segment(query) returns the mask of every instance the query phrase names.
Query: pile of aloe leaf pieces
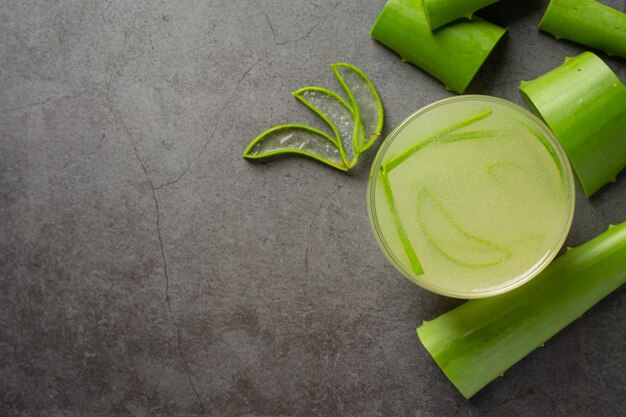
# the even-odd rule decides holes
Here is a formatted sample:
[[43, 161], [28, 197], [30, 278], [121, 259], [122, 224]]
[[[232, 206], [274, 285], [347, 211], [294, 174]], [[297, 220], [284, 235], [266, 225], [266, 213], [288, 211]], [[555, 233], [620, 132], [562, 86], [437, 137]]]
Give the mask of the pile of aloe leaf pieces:
[[[626, 222], [609, 227], [606, 232], [557, 258], [540, 274], [528, 283], [505, 294], [485, 299], [473, 300], [417, 328], [420, 340], [449, 379], [465, 398], [469, 398], [525, 356], [540, 346], [602, 299], [626, 283]], [[548, 125], [563, 147], [586, 197], [590, 197], [607, 183], [613, 182], [626, 165], [626, 86], [598, 55], [589, 51], [572, 58], [566, 58], [564, 64], [533, 80], [521, 82], [519, 89], [532, 111]], [[474, 12], [499, 0], [389, 0], [369, 32], [373, 38], [399, 54], [403, 61], [412, 63], [443, 83], [447, 90], [462, 94], [500, 39], [507, 30], [475, 16]], [[308, 86], [293, 93], [296, 98], [328, 124], [333, 136], [309, 126], [298, 124], [289, 124], [272, 127], [255, 138], [245, 149], [243, 156], [250, 160], [285, 154], [305, 155], [339, 170], [348, 171], [357, 164], [360, 155], [373, 145], [382, 132], [383, 109], [379, 94], [363, 71], [350, 64], [338, 63], [330, 66], [349, 100], [328, 89]], [[626, 59], [626, 14], [594, 0], [552, 0], [537, 27], [559, 39], [566, 39]]]

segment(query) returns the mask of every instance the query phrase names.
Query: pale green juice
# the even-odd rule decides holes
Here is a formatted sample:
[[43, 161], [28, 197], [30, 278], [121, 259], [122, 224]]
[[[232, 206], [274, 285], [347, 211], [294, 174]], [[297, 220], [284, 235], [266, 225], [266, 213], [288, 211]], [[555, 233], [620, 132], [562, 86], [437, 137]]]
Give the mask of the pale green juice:
[[370, 182], [369, 205], [371, 222], [382, 249], [389, 259], [406, 277], [429, 290], [454, 297], [471, 298], [490, 296], [515, 288], [533, 277], [551, 261], [562, 245], [572, 222], [574, 193], [571, 170], [562, 150], [548, 129], [530, 113], [503, 100], [480, 96], [460, 96], [431, 105], [410, 117], [386, 139], [375, 161]]

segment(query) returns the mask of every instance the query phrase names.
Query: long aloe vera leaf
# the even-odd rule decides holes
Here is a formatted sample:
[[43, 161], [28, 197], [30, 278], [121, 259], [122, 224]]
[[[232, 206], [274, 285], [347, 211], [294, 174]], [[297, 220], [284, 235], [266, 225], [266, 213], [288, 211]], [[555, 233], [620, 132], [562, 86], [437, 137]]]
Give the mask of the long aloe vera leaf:
[[507, 30], [476, 17], [471, 20], [464, 19], [442, 28], [434, 33], [430, 31], [422, 5], [420, 0], [389, 0], [382, 10], [370, 32], [371, 36], [400, 55], [402, 60], [411, 62], [443, 83], [448, 90], [459, 93], [463, 93], [496, 44]]
[[550, 33], [558, 39], [566, 39], [602, 50], [608, 54], [626, 57], [626, 14], [594, 0], [552, 0], [549, 5], [539, 25], [539, 29]]
[[[431, 134], [414, 145], [393, 158], [387, 161], [381, 166], [381, 170], [387, 173], [394, 169], [413, 155], [418, 151], [428, 144], [447, 137], [447, 141], [452, 141], [466, 139], [474, 139], [478, 137], [474, 133], [464, 134], [457, 136], [450, 135], [463, 128], [471, 125], [484, 119], [492, 114], [492, 109], [486, 109], [479, 112], [475, 115], [471, 117], [445, 127]], [[483, 131], [482, 136], [479, 134], [480, 137], [486, 137], [490, 135]]]
[[465, 398], [469, 398], [525, 356], [542, 345], [559, 331], [575, 320], [606, 296], [626, 282], [626, 223], [610, 227], [608, 231], [580, 246], [569, 250], [550, 264], [546, 269], [531, 281], [508, 293], [491, 298], [472, 300], [417, 328], [419, 339], [446, 375]]
[[365, 135], [363, 138], [363, 143], [360, 143], [358, 151], [363, 152], [369, 148], [381, 134], [384, 118], [383, 106], [379, 95], [371, 82], [365, 74], [358, 68], [352, 65], [345, 63], [336, 63], [331, 65], [332, 70], [351, 102], [353, 108], [360, 118], [361, 123], [364, 128]]
[[329, 90], [318, 87], [305, 87], [292, 93], [292, 95], [327, 123], [335, 135], [337, 144], [343, 160], [345, 164], [351, 169], [358, 161], [359, 121], [358, 116], [346, 101], [335, 93]]
[[255, 138], [244, 150], [243, 157], [247, 159], [258, 159], [287, 153], [305, 155], [342, 171], [348, 170], [338, 149], [336, 141], [324, 132], [305, 125], [291, 124], [278, 125], [267, 130]]
[[626, 165], [626, 87], [604, 62], [591, 52], [586, 52], [576, 57], [566, 59], [564, 64], [534, 80], [522, 82], [519, 89], [533, 111], [547, 123], [563, 147], [573, 167], [585, 195], [589, 197], [606, 183], [615, 181], [616, 176]]
[[379, 177], [382, 184], [384, 193], [393, 221], [394, 225], [414, 273], [420, 275], [424, 273], [423, 268], [410, 242], [402, 222], [398, 213], [393, 192], [389, 181], [389, 177], [382, 172]]
[[433, 30], [453, 21], [464, 17], [470, 19], [474, 12], [500, 0], [422, 0], [422, 2], [430, 29]]

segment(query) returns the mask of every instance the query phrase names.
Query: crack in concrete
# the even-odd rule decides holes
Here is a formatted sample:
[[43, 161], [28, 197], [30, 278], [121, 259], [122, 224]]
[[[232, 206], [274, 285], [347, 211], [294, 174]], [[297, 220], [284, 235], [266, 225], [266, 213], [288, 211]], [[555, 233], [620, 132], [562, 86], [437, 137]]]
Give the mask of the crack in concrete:
[[257, 3], [257, 0], [253, 0], [253, 1], [257, 7], [264, 16], [273, 35], [276, 46], [284, 46], [290, 44], [294, 44], [309, 37], [338, 7], [342, 2], [342, 0], [337, 1], [327, 14], [322, 17], [303, 35], [291, 40], [287, 40], [282, 42], [277, 42], [277, 35], [275, 30], [269, 17], [262, 7]]
[[[216, 130], [214, 128], [196, 156], [190, 159], [183, 171], [174, 179], [159, 185], [155, 186], [155, 190], [160, 190], [177, 183], [185, 176], [193, 164], [201, 158], [215, 134]], [[226, 108], [230, 105], [241, 84], [245, 78], [252, 70], [256, 66], [265, 58], [260, 56], [253, 64], [248, 67], [240, 77], [227, 100], [218, 112], [219, 115], [216, 121], [215, 126], [219, 124]]]
[[83, 93], [79, 93], [75, 94], [58, 96], [54, 96], [46, 98], [46, 99], [31, 103], [21, 106], [0, 111], [0, 115], [2, 115], [17, 111], [29, 109], [33, 107], [44, 105], [51, 101], [70, 99], [78, 97]]
[[309, 258], [310, 240], [312, 232], [313, 227], [321, 211], [329, 199], [336, 194], [339, 190], [345, 186], [350, 177], [346, 177], [346, 179], [340, 184], [330, 193], [322, 200], [317, 209], [314, 216], [309, 225], [307, 235], [304, 258], [305, 270], [305, 280], [302, 288], [304, 297], [307, 302], [309, 300], [307, 292], [307, 288], [309, 279]]
[[163, 271], [165, 282], [165, 299], [169, 316], [176, 330], [178, 352], [189, 384], [201, 409], [202, 415], [206, 415], [206, 409], [192, 378], [191, 371], [183, 353], [182, 347], [181, 328], [173, 313], [169, 291], [170, 279], [168, 269], [167, 258], [165, 253], [161, 227], [161, 218], [159, 202], [156, 193], [157, 190], [140, 155], [134, 138], [130, 130], [119, 113], [115, 110], [110, 98], [110, 89], [113, 75], [109, 75], [106, 91], [106, 98], [107, 106], [116, 121], [121, 127], [130, 141], [135, 157], [139, 164], [151, 188], [151, 194], [155, 205], [156, 227], [157, 234], [163, 267]]

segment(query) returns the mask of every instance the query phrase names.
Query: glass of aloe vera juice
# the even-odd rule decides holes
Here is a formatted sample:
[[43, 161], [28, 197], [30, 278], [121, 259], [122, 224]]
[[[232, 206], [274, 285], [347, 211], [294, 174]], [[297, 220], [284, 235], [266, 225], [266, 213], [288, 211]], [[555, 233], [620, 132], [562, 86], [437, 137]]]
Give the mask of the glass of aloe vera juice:
[[572, 172], [565, 154], [557, 140], [543, 122], [529, 112], [505, 100], [486, 96], [469, 95], [450, 98], [428, 105], [410, 116], [387, 137], [376, 156], [371, 172], [368, 189], [369, 218], [376, 238], [385, 256], [409, 280], [433, 292], [457, 298], [478, 298], [496, 295], [516, 288], [536, 276], [557, 254], [564, 242], [572, 222], [575, 197]]

